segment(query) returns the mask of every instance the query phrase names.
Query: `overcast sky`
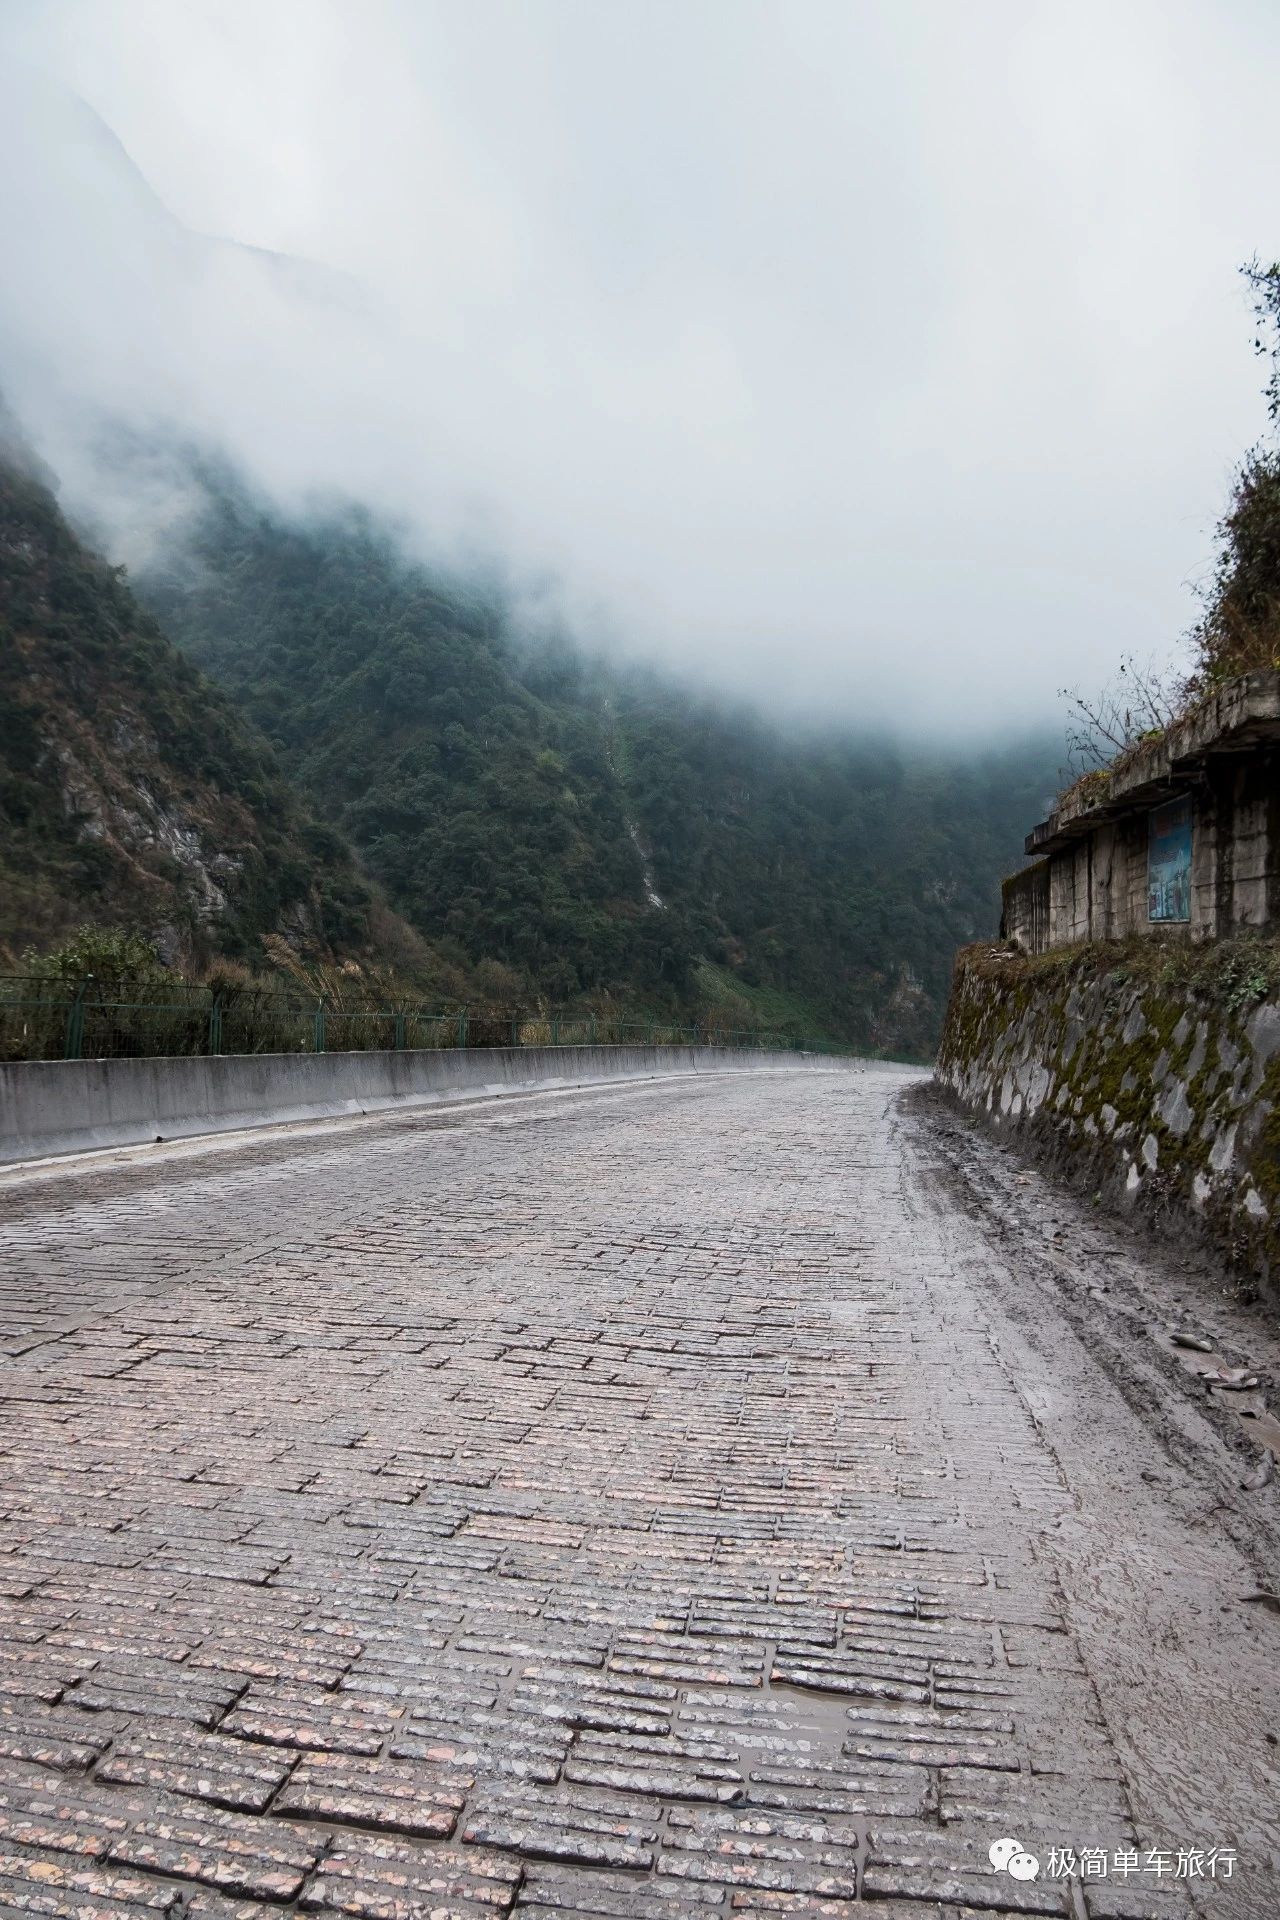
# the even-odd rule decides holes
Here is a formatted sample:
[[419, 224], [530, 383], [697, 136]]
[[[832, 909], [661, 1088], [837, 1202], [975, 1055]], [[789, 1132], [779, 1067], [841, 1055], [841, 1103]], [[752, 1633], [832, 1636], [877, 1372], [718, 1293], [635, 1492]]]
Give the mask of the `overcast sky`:
[[[96, 406], [218, 438], [276, 493], [343, 488], [405, 516], [428, 553], [496, 552], [522, 584], [555, 580], [583, 635], [682, 663], [771, 703], [973, 729], [1056, 716], [1058, 687], [1105, 680], [1121, 654], [1167, 656], [1190, 621], [1233, 465], [1265, 425], [1240, 262], [1280, 251], [1280, 9], [1268, 0], [968, 0], [126, 0], [0, 0], [0, 384], [63, 473], [73, 507], [91, 483], [76, 444]], [[134, 503], [108, 497], [118, 552], [135, 553]], [[332, 271], [296, 270], [196, 236], [219, 236]]]

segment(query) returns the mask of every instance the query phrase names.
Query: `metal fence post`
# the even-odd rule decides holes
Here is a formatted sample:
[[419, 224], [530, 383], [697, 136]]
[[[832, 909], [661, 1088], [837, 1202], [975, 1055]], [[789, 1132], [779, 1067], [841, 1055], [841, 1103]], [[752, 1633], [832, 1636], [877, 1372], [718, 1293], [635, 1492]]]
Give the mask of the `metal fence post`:
[[511, 1044], [513, 1048], [517, 1047], [520, 1043], [519, 1036], [519, 1018], [518, 1013], [513, 1012], [511, 1019]]
[[395, 1013], [394, 1036], [394, 1050], [404, 1050], [405, 1042], [405, 1016], [401, 1010]]
[[559, 1046], [559, 1040], [560, 1024], [559, 1017], [553, 1015], [551, 1019], [550, 1026], [551, 1046]]
[[457, 1045], [465, 1050], [468, 1044], [468, 1010], [464, 1007], [459, 1011], [458, 1020]]
[[325, 1020], [325, 1004], [322, 998], [317, 1003], [314, 1021], [314, 1052], [323, 1053], [326, 1049]]
[[73, 1001], [68, 1009], [64, 1051], [66, 1059], [78, 1059], [82, 1056], [84, 1025], [84, 997], [87, 989], [88, 979], [80, 983]]
[[209, 1055], [220, 1055], [222, 1048], [222, 1007], [220, 995], [215, 992], [211, 1002], [209, 1017], [207, 1046]]
[[596, 1017], [593, 1011], [590, 1017], [589, 1028], [589, 1039], [588, 1044], [594, 1046], [596, 1042], [597, 1025], [596, 1024]]

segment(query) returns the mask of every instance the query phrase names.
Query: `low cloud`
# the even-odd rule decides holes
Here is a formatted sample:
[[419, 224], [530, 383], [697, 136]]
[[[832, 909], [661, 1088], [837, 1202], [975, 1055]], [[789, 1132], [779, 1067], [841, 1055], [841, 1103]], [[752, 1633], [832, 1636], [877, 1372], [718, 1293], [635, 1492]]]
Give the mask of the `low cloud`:
[[0, 384], [79, 510], [125, 558], [183, 508], [162, 474], [140, 495], [104, 478], [102, 451], [116, 422], [217, 445], [286, 505], [343, 493], [396, 516], [420, 551], [453, 564], [495, 560], [530, 603], [557, 605], [586, 638], [673, 663], [777, 710], [981, 733], [1053, 714], [1060, 685], [1103, 681], [1122, 654], [1167, 655], [1188, 623], [1231, 467], [1264, 423], [1239, 262], [1273, 248], [1280, 15], [1252, 3], [946, 7], [920, 0], [851, 7], [842, 0], [619, 0], [482, 0], [167, 4], [167, 0], [46, 0], [9, 7], [0, 44]]

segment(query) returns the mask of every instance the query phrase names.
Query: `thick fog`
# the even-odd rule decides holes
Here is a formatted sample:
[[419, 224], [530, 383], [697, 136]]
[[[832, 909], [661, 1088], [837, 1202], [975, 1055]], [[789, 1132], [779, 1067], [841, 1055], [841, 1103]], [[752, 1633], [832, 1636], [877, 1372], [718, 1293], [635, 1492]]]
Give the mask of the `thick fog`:
[[336, 490], [393, 512], [428, 555], [501, 562], [527, 604], [563, 604], [586, 639], [681, 663], [775, 708], [979, 730], [1053, 715], [1058, 687], [1104, 681], [1121, 655], [1168, 656], [1191, 619], [1232, 467], [1265, 423], [1240, 262], [1278, 249], [1280, 10], [1262, 0], [1054, 0], [444, 0], [29, 0], [0, 13], [0, 386], [79, 511], [129, 560], [182, 506], [162, 472], [138, 495], [102, 467], [103, 426], [113, 419], [221, 445], [265, 488], [292, 503]]

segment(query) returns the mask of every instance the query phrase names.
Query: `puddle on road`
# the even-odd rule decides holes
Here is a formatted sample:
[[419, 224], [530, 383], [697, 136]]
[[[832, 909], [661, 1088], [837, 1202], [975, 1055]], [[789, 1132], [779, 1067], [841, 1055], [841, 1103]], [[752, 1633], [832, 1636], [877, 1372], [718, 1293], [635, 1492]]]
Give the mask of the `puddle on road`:
[[796, 1735], [813, 1735], [821, 1745], [833, 1749], [834, 1757], [839, 1758], [842, 1744], [849, 1732], [847, 1709], [856, 1703], [858, 1696], [852, 1693], [808, 1688], [775, 1679], [766, 1679], [760, 1691], [764, 1699], [777, 1701], [782, 1710], [776, 1723], [777, 1730]]

